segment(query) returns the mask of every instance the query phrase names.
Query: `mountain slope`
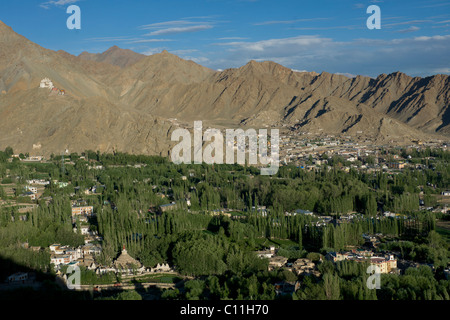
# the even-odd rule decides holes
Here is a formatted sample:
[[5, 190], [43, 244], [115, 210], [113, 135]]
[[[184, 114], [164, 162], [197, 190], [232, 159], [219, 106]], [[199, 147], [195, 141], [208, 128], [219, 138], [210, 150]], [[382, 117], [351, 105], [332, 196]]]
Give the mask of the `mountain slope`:
[[[353, 78], [329, 73], [297, 72], [273, 62], [260, 62], [252, 61], [241, 67], [218, 72], [178, 57], [165, 51], [151, 56], [139, 56], [115, 47], [100, 55], [83, 54], [77, 57], [63, 51], [51, 51], [31, 42], [0, 22], [0, 150], [9, 145], [24, 152], [58, 153], [62, 150], [81, 151], [88, 149], [106, 151], [119, 150], [133, 153], [168, 154], [171, 145], [170, 134], [175, 127], [169, 119], [174, 118], [191, 126], [194, 120], [202, 120], [213, 126], [262, 128], [287, 126], [314, 133], [344, 134], [386, 141], [405, 141], [413, 139], [426, 139], [435, 134], [450, 136], [450, 76], [436, 75], [425, 78], [411, 77], [399, 72], [374, 78], [359, 76]], [[47, 89], [39, 89], [40, 80], [49, 77], [55, 86], [66, 91], [64, 97], [52, 93]]]

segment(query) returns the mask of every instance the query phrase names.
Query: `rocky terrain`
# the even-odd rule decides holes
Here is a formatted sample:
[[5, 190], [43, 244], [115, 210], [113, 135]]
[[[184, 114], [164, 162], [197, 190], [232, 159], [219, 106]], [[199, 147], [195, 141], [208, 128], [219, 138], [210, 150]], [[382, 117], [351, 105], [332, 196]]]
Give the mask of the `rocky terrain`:
[[[209, 125], [258, 128], [269, 127], [294, 127], [301, 131], [369, 137], [381, 141], [410, 141], [415, 139], [450, 138], [450, 81], [448, 75], [436, 75], [424, 78], [412, 77], [400, 72], [379, 75], [376, 79], [360, 76], [353, 78], [329, 73], [297, 72], [273, 62], [250, 62], [244, 66], [219, 72], [182, 59], [166, 51], [149, 56], [114, 47], [101, 54], [83, 53], [77, 57], [63, 51], [57, 52], [43, 48], [15, 32], [0, 21], [0, 150], [10, 145], [16, 150], [38, 154], [59, 153], [67, 148], [72, 152], [80, 152], [89, 149], [109, 152], [114, 149], [125, 152], [168, 155], [170, 135], [175, 127], [171, 119], [192, 125], [194, 120], [203, 120]], [[51, 79], [55, 87], [66, 90], [65, 96], [38, 87], [43, 78]]]

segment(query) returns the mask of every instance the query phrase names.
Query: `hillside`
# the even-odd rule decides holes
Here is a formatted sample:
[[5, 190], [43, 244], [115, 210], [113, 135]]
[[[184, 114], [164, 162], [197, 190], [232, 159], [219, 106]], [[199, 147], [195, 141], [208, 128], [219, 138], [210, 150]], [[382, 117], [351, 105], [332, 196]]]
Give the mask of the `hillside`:
[[[353, 78], [329, 73], [297, 72], [273, 62], [260, 62], [252, 61], [241, 67], [218, 72], [178, 57], [166, 51], [148, 57], [115, 46], [101, 54], [84, 53], [77, 57], [66, 52], [47, 50], [16, 33], [0, 21], [0, 150], [9, 145], [24, 152], [55, 153], [67, 149], [74, 151], [89, 149], [104, 151], [118, 150], [134, 153], [167, 154], [169, 150], [170, 133], [175, 127], [169, 119], [175, 118], [180, 122], [191, 124], [196, 120], [206, 121], [210, 125], [231, 126], [270, 127], [293, 126], [302, 131], [362, 136], [382, 141], [404, 141], [443, 136], [446, 140], [450, 135], [450, 81], [448, 75], [436, 75], [425, 78], [411, 77], [400, 72], [379, 75], [376, 79], [360, 76]], [[53, 94], [47, 89], [39, 89], [40, 80], [49, 77], [57, 88], [66, 90], [64, 96]], [[41, 147], [33, 150], [33, 145]]]

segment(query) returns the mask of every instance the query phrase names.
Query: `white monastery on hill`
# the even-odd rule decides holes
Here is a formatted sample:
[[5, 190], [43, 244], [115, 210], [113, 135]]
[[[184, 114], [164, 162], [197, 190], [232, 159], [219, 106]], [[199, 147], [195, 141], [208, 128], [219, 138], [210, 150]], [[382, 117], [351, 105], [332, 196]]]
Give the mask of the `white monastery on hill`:
[[40, 84], [40, 88], [46, 88], [53, 89], [54, 87], [53, 83], [49, 78], [45, 78], [43, 79], [42, 79]]

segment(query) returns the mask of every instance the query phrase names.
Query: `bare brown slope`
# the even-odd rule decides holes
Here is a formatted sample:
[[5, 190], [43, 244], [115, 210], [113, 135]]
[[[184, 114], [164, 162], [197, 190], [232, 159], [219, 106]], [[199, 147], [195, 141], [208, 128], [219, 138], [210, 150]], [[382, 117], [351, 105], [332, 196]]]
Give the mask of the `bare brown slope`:
[[332, 95], [348, 98], [351, 102], [362, 103], [371, 107], [375, 110], [405, 123], [417, 129], [430, 133], [435, 133], [448, 134], [450, 131], [450, 117], [448, 109], [450, 104], [450, 78], [446, 75], [436, 75], [424, 78], [416, 77], [411, 77], [399, 72], [388, 75], [383, 74], [375, 79], [354, 81], [351, 87], [352, 94], [337, 92]]
[[[124, 110], [102, 98], [75, 99], [68, 96], [52, 95], [46, 90], [36, 88], [8, 95], [0, 105], [0, 125], [1, 131], [0, 146], [11, 146], [15, 149], [34, 154], [44, 154], [59, 153], [67, 148], [71, 152], [81, 152], [89, 149], [104, 152], [112, 152], [114, 148], [120, 151], [141, 154], [156, 154], [167, 155], [169, 134], [172, 129], [171, 124], [163, 120], [153, 116], [132, 110]], [[42, 146], [37, 149], [32, 146]]]
[[113, 46], [106, 51], [102, 53], [96, 54], [85, 52], [81, 53], [78, 57], [83, 60], [101, 62], [116, 66], [122, 68], [130, 66], [138, 62], [147, 56], [140, 54], [128, 49], [122, 49], [116, 46]]
[[338, 135], [343, 134], [351, 136], [365, 137], [379, 140], [380, 141], [390, 141], [403, 142], [420, 139], [428, 139], [430, 136], [399, 121], [386, 116], [363, 104], [355, 104], [345, 99], [331, 96], [322, 98], [313, 95], [304, 100], [294, 102], [287, 108], [286, 116], [283, 122], [294, 126], [301, 131], [314, 133], [316, 134], [325, 133]]
[[[287, 115], [294, 101], [298, 104], [309, 99], [316, 101], [330, 97], [334, 97], [347, 101], [347, 105], [355, 110], [362, 105], [361, 110], [369, 107], [378, 113], [377, 122], [379, 117], [393, 118], [429, 133], [441, 132], [445, 133], [449, 127], [446, 119], [448, 102], [448, 77], [424, 79], [409, 77], [401, 73], [380, 76], [376, 79], [359, 76], [353, 78], [324, 72], [320, 74], [303, 72], [298, 73], [273, 62], [258, 62], [252, 61], [240, 68], [216, 72], [207, 71], [192, 62], [188, 62], [164, 52], [145, 59], [121, 72], [113, 84], [120, 89], [123, 103], [129, 103], [142, 110], [165, 117], [172, 117], [188, 121], [197, 120], [210, 120], [225, 123], [246, 123], [256, 125], [266, 125], [281, 124], [288, 120]], [[373, 129], [373, 135], [379, 134], [379, 129]], [[332, 127], [337, 124], [330, 123], [323, 128]], [[340, 129], [343, 132], [347, 130], [344, 124]], [[309, 119], [296, 119], [300, 122]]]
[[[140, 112], [129, 106], [125, 109], [112, 101], [117, 100], [114, 90], [103, 82], [108, 79], [119, 69], [117, 67], [92, 61], [85, 61], [62, 51], [56, 52], [42, 48], [16, 33], [12, 29], [1, 23], [0, 28], [0, 89], [5, 92], [0, 95], [0, 149], [9, 145], [20, 151], [35, 154], [43, 154], [58, 153], [65, 149], [78, 152], [88, 149], [104, 151], [112, 151], [113, 147], [124, 152], [166, 155], [168, 146], [167, 137], [172, 125], [149, 114]], [[40, 80], [46, 77], [50, 78], [57, 87], [66, 90], [66, 96], [53, 95], [48, 89], [39, 89]]]

